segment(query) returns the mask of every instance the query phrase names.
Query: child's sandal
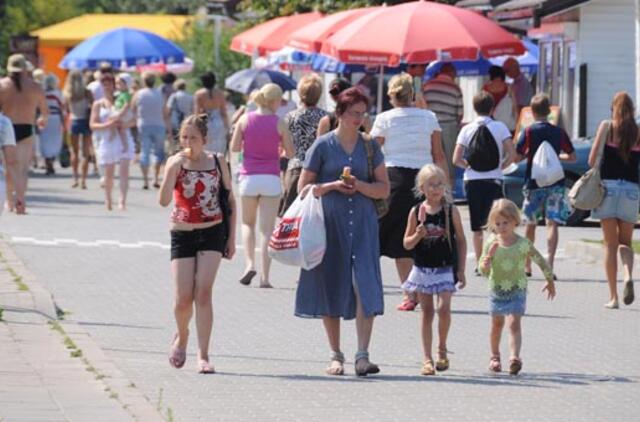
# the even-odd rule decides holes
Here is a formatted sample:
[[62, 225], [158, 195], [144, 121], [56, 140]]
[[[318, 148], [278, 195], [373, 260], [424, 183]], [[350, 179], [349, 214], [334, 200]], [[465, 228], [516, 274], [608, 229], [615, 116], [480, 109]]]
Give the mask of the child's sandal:
[[518, 375], [522, 368], [522, 360], [518, 358], [513, 358], [511, 359], [510, 360], [510, 364], [509, 371], [510, 375]]
[[433, 365], [433, 361], [429, 359], [430, 360], [425, 360], [421, 369], [421, 375], [426, 376], [436, 375], [435, 374], [435, 370]]
[[492, 372], [497, 373], [501, 372], [502, 370], [500, 358], [499, 356], [492, 356], [490, 360], [489, 370]]
[[446, 350], [442, 351], [443, 350], [439, 351], [439, 357], [437, 361], [436, 362], [436, 367], [435, 365], [436, 370], [441, 372], [444, 371], [448, 370], [450, 365], [449, 359], [447, 357], [447, 352]]

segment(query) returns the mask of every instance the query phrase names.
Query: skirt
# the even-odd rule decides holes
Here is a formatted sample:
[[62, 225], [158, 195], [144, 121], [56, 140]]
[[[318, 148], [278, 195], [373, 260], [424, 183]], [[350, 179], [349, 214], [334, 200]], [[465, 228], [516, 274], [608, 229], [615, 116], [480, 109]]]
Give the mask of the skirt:
[[495, 316], [503, 316], [512, 314], [521, 316], [525, 314], [526, 308], [526, 290], [518, 289], [511, 292], [499, 292], [492, 291], [489, 298], [490, 308], [490, 315]]
[[404, 291], [411, 293], [418, 293], [431, 295], [438, 294], [445, 292], [456, 292], [453, 267], [441, 267], [437, 268], [419, 267], [414, 265], [407, 279], [401, 286]]
[[640, 198], [640, 191], [638, 184], [622, 180], [603, 179], [603, 183], [606, 189], [606, 193], [602, 203], [591, 212], [591, 216], [596, 219], [601, 219], [615, 218], [626, 222], [635, 224], [638, 220], [638, 214]]
[[281, 200], [279, 208], [278, 216], [282, 218], [287, 210], [295, 200], [298, 195], [297, 185], [301, 174], [302, 168], [293, 168], [287, 170], [284, 177], [284, 194]]
[[419, 170], [400, 167], [387, 167], [391, 190], [389, 198], [389, 211], [379, 222], [380, 254], [392, 258], [412, 258], [412, 253], [404, 248], [403, 243], [403, 239], [407, 224], [408, 215], [410, 211], [420, 200], [416, 198], [413, 191], [415, 184], [415, 178]]

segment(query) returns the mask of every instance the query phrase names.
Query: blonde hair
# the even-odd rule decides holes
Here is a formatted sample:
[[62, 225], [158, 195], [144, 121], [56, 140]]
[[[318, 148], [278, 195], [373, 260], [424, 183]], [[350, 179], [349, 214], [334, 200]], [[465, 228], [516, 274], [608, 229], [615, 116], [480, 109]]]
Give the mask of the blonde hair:
[[311, 107], [316, 106], [322, 94], [323, 85], [321, 79], [317, 73], [310, 73], [304, 75], [299, 81], [297, 85], [297, 89], [301, 102], [306, 106]]
[[[443, 170], [439, 167], [434, 164], [426, 164], [421, 168], [416, 176], [415, 181], [414, 194], [419, 198], [423, 197], [424, 193], [422, 189], [426, 182], [433, 177], [438, 177], [448, 188], [448, 181], [446, 176]], [[444, 194], [443, 198], [447, 196]]]
[[65, 99], [76, 102], [87, 98], [87, 91], [85, 87], [82, 73], [78, 70], [72, 70], [67, 76], [63, 92]]
[[496, 232], [496, 219], [501, 216], [507, 219], [509, 219], [515, 222], [518, 227], [521, 223], [521, 215], [519, 209], [515, 203], [507, 199], [499, 199], [494, 201], [489, 214], [485, 228], [491, 232]]
[[253, 100], [259, 107], [267, 107], [271, 103], [276, 100], [280, 100], [283, 96], [283, 92], [281, 88], [277, 85], [273, 83], [267, 83], [259, 89]]
[[404, 72], [391, 78], [388, 85], [388, 95], [394, 99], [399, 103], [403, 105], [409, 104], [413, 98], [413, 80], [411, 76]]

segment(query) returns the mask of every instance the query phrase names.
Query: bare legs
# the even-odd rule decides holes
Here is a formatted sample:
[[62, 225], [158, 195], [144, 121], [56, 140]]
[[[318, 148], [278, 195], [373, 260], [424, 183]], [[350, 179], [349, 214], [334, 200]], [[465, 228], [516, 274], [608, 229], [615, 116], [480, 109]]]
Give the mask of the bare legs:
[[129, 178], [130, 160], [121, 160], [119, 164], [119, 183], [120, 193], [119, 210], [126, 210], [126, 201], [129, 185]]
[[[82, 135], [82, 161], [80, 167], [81, 167], [80, 186], [84, 189], [86, 189], [86, 180], [88, 172], [89, 163], [89, 159], [91, 152], [90, 137], [86, 135]], [[80, 135], [71, 135], [71, 163], [73, 171], [74, 182], [72, 187], [78, 187], [79, 172], [78, 171], [80, 162], [79, 158], [80, 152]]]
[[620, 253], [625, 275], [625, 280], [632, 280], [633, 256], [631, 248], [631, 243], [634, 225], [614, 218], [600, 220], [603, 233], [605, 253], [605, 259], [604, 261], [610, 296], [609, 301], [605, 306], [609, 308], [618, 308], [619, 302], [617, 288], [617, 271], [618, 267], [617, 256]]
[[[421, 328], [424, 356], [424, 361], [432, 361], [432, 340], [433, 336], [432, 329], [432, 325], [435, 314], [433, 295], [421, 294], [417, 294], [423, 313]], [[447, 347], [447, 340], [451, 322], [451, 293], [447, 292], [439, 294], [437, 300], [438, 306], [437, 310], [438, 314], [438, 333], [439, 337], [438, 354], [438, 359], [446, 359]]]
[[475, 256], [476, 268], [478, 267], [478, 263], [482, 254], [483, 242], [483, 231], [481, 230], [479, 231], [473, 231], [473, 244]]
[[268, 243], [275, 224], [279, 203], [279, 196], [261, 196], [257, 197], [249, 196], [241, 196], [242, 210], [242, 234], [246, 263], [246, 273], [250, 271], [255, 271], [255, 258], [256, 236], [255, 230], [258, 213], [260, 214], [259, 229], [262, 236], [261, 243], [262, 273], [260, 287], [271, 287], [269, 279], [271, 260], [268, 254]]
[[17, 214], [26, 214], [25, 198], [28, 184], [28, 177], [29, 167], [33, 152], [33, 138], [29, 137], [20, 141], [16, 145], [16, 153], [17, 171], [16, 180], [10, 177], [9, 173], [7, 173], [6, 184], [6, 200], [8, 205], [9, 211], [14, 211], [14, 205]]
[[[412, 268], [413, 264], [413, 259], [409, 258], [396, 258], [395, 263], [397, 271], [401, 284], [407, 280]], [[410, 300], [415, 302], [416, 298], [415, 294], [410, 294], [403, 290], [403, 302]]]
[[[547, 234], [547, 259], [552, 271], [554, 267], [555, 256], [557, 249], [559, 236], [558, 235], [558, 224], [555, 222], [550, 220], [546, 220]], [[535, 242], [535, 237], [536, 223], [531, 223], [526, 225], [525, 234], [527, 238], [533, 243]], [[525, 272], [531, 273], [531, 261], [527, 259], [525, 267]]]
[[501, 336], [505, 323], [505, 319], [507, 320], [510, 336], [509, 342], [510, 354], [511, 354], [510, 359], [520, 361], [520, 354], [522, 342], [521, 315], [510, 314], [506, 318], [502, 315], [496, 315], [492, 316], [492, 324], [490, 338], [490, 344], [492, 357], [500, 358], [500, 344]]
[[112, 210], [112, 191], [114, 182], [115, 164], [108, 164], [103, 166], [104, 181], [105, 199], [105, 204], [108, 210]]
[[186, 348], [188, 340], [188, 328], [193, 312], [193, 307], [195, 303], [196, 325], [198, 344], [198, 365], [201, 370], [203, 362], [208, 363], [209, 359], [209, 346], [213, 321], [212, 296], [212, 288], [221, 258], [221, 253], [210, 251], [200, 251], [196, 258], [184, 258], [172, 260], [172, 268], [175, 290], [174, 315], [176, 320], [177, 330], [177, 345], [182, 349]]

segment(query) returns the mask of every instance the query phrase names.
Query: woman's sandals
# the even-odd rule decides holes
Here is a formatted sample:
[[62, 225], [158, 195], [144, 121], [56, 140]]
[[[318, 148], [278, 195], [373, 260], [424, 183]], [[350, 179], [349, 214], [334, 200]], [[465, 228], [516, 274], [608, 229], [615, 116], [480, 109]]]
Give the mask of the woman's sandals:
[[379, 367], [369, 361], [369, 353], [366, 351], [358, 351], [355, 356], [355, 371], [356, 375], [362, 377], [366, 376], [370, 374], [376, 374], [380, 372]]
[[339, 376], [344, 374], [344, 366], [345, 358], [343, 352], [331, 352], [331, 360], [325, 371], [327, 375], [335, 376]]
[[433, 363], [434, 362], [430, 359], [426, 360], [425, 361], [421, 369], [421, 375], [426, 376], [430, 376], [435, 375], [435, 371]]
[[178, 346], [178, 334], [176, 333], [171, 344], [169, 355], [169, 362], [174, 368], [179, 369], [183, 367], [186, 361], [186, 348], [182, 348]]
[[500, 358], [500, 356], [492, 356], [490, 359], [489, 370], [492, 372], [496, 373], [500, 373], [502, 370]]

